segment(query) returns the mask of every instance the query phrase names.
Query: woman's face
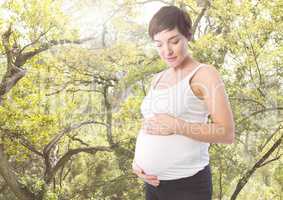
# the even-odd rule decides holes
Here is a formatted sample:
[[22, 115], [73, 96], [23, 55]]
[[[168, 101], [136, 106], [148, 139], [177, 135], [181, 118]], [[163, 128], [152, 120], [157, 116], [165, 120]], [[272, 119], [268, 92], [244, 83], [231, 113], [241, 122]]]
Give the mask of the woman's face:
[[167, 29], [160, 32], [154, 35], [153, 39], [158, 52], [160, 56], [170, 67], [174, 67], [175, 68], [179, 66], [184, 60], [188, 55], [187, 45], [188, 41], [188, 39], [183, 35], [179, 32], [177, 28], [175, 28], [169, 31], [168, 29]]

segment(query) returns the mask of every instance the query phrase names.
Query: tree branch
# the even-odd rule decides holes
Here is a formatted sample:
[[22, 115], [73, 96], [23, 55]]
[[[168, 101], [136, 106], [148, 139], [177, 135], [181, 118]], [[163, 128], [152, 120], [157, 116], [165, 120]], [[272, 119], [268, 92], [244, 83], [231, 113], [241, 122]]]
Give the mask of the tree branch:
[[37, 39], [36, 39], [30, 43], [24, 46], [20, 51], [21, 54], [26, 48], [35, 44], [38, 42], [39, 42], [39, 40], [51, 30], [54, 26], [52, 26], [48, 28], [48, 30], [40, 34]]
[[45, 171], [45, 175], [50, 174], [50, 171], [52, 167], [51, 165], [50, 158], [50, 153], [51, 151], [54, 147], [64, 135], [72, 131], [73, 130], [77, 129], [85, 125], [94, 124], [98, 124], [103, 125], [107, 127], [107, 126], [105, 123], [101, 122], [99, 122], [91, 120], [92, 121], [87, 121], [71, 126], [70, 126], [66, 128], [54, 137], [44, 148], [43, 153], [45, 161], [45, 167], [46, 167]]
[[79, 143], [88, 147], [89, 147], [89, 144], [88, 144], [79, 138], [76, 137], [76, 135], [72, 136], [68, 136], [71, 140], [79, 142]]
[[280, 154], [280, 155], [263, 163], [259, 166], [262, 167], [266, 165], [271, 162], [278, 160], [281, 158], [282, 154]]
[[0, 127], [0, 129], [4, 134], [4, 136], [6, 136], [13, 141], [13, 140], [18, 139], [20, 144], [27, 148], [28, 149], [32, 152], [42, 157], [43, 157], [43, 154], [39, 151], [37, 150], [35, 146], [28, 141], [23, 135], [16, 131], [13, 131]]
[[103, 95], [104, 99], [104, 103], [106, 111], [106, 122], [108, 126], [107, 127], [107, 140], [110, 145], [110, 146], [114, 146], [114, 143], [112, 135], [112, 115], [111, 104], [109, 100], [108, 99], [108, 86], [104, 86], [104, 90]]
[[260, 150], [262, 151], [271, 140], [276, 134], [276, 133], [280, 131], [283, 127], [280, 125], [267, 139], [264, 143], [265, 144], [260, 145]]
[[69, 161], [71, 157], [82, 152], [93, 154], [97, 153], [99, 151], [105, 151], [110, 152], [113, 150], [109, 147], [99, 146], [97, 147], [89, 147], [73, 149], [69, 150], [66, 154], [61, 157], [54, 167], [50, 170], [48, 174], [46, 174], [45, 179], [46, 183], [48, 184], [54, 177], [57, 171]]
[[0, 84], [0, 105], [2, 104], [3, 96], [10, 91], [11, 88], [16, 85], [16, 84], [20, 79], [24, 77], [26, 73], [25, 69], [21, 68], [26, 62], [36, 55], [42, 52], [47, 50], [52, 47], [56, 45], [71, 44], [81, 44], [86, 41], [88, 41], [94, 39], [94, 37], [90, 37], [82, 39], [76, 40], [70, 40], [66, 39], [62, 40], [51, 40], [50, 42], [46, 43], [40, 45], [40, 47], [32, 51], [24, 52], [24, 49], [28, 47], [29, 46], [36, 44], [42, 36], [46, 34], [46, 32], [41, 34], [39, 38], [27, 45], [21, 49], [12, 48], [10, 44], [10, 39], [12, 32], [12, 25], [10, 25], [8, 29], [2, 36], [2, 41], [7, 59], [7, 69]]
[[229, 96], [229, 99], [234, 100], [246, 102], [249, 101], [247, 102], [252, 102], [258, 104], [260, 106], [264, 109], [266, 109], [265, 105], [258, 101], [254, 99], [250, 98], [239, 97]]
[[23, 185], [18, 181], [17, 177], [10, 168], [6, 157], [4, 151], [4, 145], [2, 144], [0, 144], [0, 173], [1, 175], [4, 179], [7, 184], [13, 192], [17, 197], [18, 198], [22, 200], [30, 200], [35, 199], [35, 198], [34, 194], [30, 191]]
[[7, 186], [7, 184], [5, 184], [1, 186], [0, 190], [0, 194], [1, 194], [6, 190]]
[[231, 200], [235, 200], [240, 192], [247, 183], [250, 178], [255, 171], [259, 168], [271, 162], [273, 160], [267, 161], [266, 161], [269, 157], [280, 145], [282, 141], [283, 135], [281, 135], [281, 136], [273, 145], [261, 158], [257, 161], [251, 169], [246, 172], [240, 180], [239, 180], [235, 190], [231, 197]]
[[236, 123], [238, 124], [242, 124], [243, 122], [244, 121], [250, 118], [255, 115], [266, 112], [270, 111], [283, 110], [283, 107], [276, 107], [272, 108], [267, 108], [256, 111], [252, 113], [248, 116], [243, 118], [238, 122]]
[[194, 41], [194, 36], [199, 23], [204, 15], [206, 11], [209, 7], [210, 6], [210, 2], [207, 0], [206, 0], [204, 5], [201, 11], [195, 21], [192, 28], [192, 41]]

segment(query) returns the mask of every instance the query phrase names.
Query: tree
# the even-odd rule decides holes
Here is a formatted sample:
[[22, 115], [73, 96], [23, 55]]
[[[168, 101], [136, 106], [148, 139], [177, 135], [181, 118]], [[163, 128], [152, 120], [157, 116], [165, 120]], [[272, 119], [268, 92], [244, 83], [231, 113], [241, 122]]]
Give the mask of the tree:
[[[3, 4], [0, 11], [10, 13], [8, 18], [0, 17], [1, 30], [0, 57], [1, 80], [0, 87], [0, 131], [1, 135], [0, 154], [0, 198], [9, 199], [56, 199], [142, 199], [142, 184], [131, 172], [131, 162], [133, 157], [135, 138], [140, 126], [141, 115], [139, 108], [153, 74], [159, 72], [165, 67], [156, 53], [151, 53], [150, 39], [146, 35], [146, 26], [137, 23], [133, 20], [138, 14], [141, 6], [155, 1], [124, 1], [120, 3], [111, 0], [90, 2], [80, 0], [81, 5], [73, 4], [74, 8], [90, 8], [96, 11], [102, 10], [107, 13], [95, 27], [96, 35], [80, 39], [78, 30], [71, 27], [69, 16], [62, 12], [62, 2], [45, 0], [40, 2], [33, 0], [27, 1], [8, 1]], [[213, 64], [222, 74], [232, 105], [237, 125], [237, 142], [231, 146], [212, 144], [210, 150], [214, 188], [214, 194], [217, 198], [250, 199], [249, 195], [259, 195], [274, 199], [280, 195], [280, 164], [282, 152], [282, 85], [280, 81], [282, 77], [282, 3], [266, 1], [250, 2], [245, 1], [229, 2], [220, 0], [212, 1], [188, 1], [161, 1], [167, 4], [173, 4], [181, 7], [190, 13], [194, 22], [193, 29], [194, 39], [188, 44], [193, 56], [203, 62]], [[257, 188], [265, 186], [270, 192], [256, 194], [242, 190], [253, 187]], [[274, 182], [271, 188], [270, 181]]]

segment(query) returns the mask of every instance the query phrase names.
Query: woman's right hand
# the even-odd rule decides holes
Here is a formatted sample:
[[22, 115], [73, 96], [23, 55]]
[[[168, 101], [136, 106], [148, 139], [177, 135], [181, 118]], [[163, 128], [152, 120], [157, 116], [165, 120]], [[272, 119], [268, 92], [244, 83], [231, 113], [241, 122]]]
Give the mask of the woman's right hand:
[[152, 185], [156, 187], [158, 186], [160, 182], [159, 181], [157, 177], [157, 176], [150, 175], [146, 175], [142, 168], [139, 167], [135, 162], [136, 161], [133, 161], [132, 166], [133, 173], [134, 173], [140, 178], [144, 181], [151, 185]]

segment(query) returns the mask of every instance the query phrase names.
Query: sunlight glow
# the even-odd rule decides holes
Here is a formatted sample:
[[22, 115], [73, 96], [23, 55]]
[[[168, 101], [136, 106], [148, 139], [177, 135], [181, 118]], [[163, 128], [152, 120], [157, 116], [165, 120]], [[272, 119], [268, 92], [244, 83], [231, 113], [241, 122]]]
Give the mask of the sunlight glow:
[[149, 2], [151, 3], [147, 3], [143, 5], [140, 9], [140, 11], [139, 15], [140, 15], [137, 20], [138, 22], [139, 23], [144, 24], [148, 24], [153, 15], [162, 7], [165, 5], [164, 3], [160, 2]]

